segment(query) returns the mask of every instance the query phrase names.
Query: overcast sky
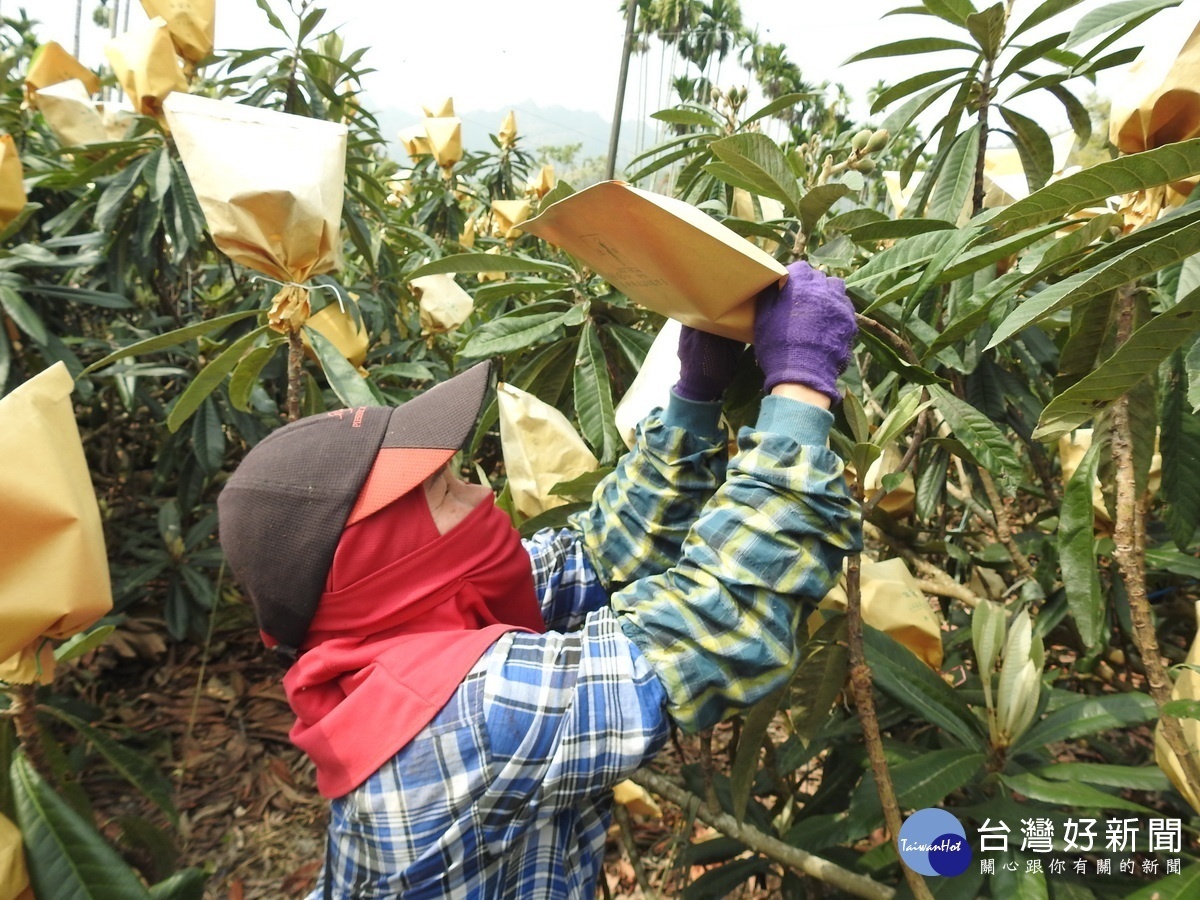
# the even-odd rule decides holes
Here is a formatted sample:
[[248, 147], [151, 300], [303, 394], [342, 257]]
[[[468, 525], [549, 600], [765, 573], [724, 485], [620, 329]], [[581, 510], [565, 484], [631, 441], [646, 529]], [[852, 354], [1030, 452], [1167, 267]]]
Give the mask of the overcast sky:
[[[373, 0], [325, 0], [328, 13], [321, 28], [336, 27], [350, 48], [369, 46], [365, 61], [379, 71], [365, 83], [368, 107], [393, 106], [419, 113], [420, 105], [450, 94], [460, 112], [496, 108], [530, 99], [544, 106], [558, 105], [612, 116], [624, 23], [618, 0], [447, 0], [424, 2]], [[838, 4], [805, 0], [741, 0], [745, 25], [757, 27], [762, 40], [785, 44], [807, 79], [841, 81], [852, 97], [865, 101], [867, 89], [883, 78], [893, 82], [939, 64], [929, 55], [901, 63], [873, 61], [840, 66], [849, 56], [875, 45], [902, 38], [934, 34], [957, 36], [952, 27], [935, 19], [910, 15], [882, 18], [887, 10], [908, 4], [899, 0], [852, 0]], [[277, 38], [253, 0], [217, 0], [217, 48], [243, 48], [277, 43]], [[627, 117], [648, 114], [664, 106], [663, 76], [672, 61], [655, 50], [634, 62], [624, 111]], [[21, 5], [44, 23], [38, 36], [73, 47], [76, 0], [0, 0], [0, 11], [10, 15]], [[94, 66], [102, 63], [104, 33], [89, 20], [100, 0], [84, 0], [83, 62]], [[1066, 125], [1056, 101], [1044, 106], [1020, 107], [1052, 127]], [[130, 28], [148, 21], [139, 1], [133, 0], [129, 14]], [[1017, 0], [1014, 16], [1021, 19], [1040, 4], [1040, 0]], [[290, 23], [286, 0], [271, 0], [272, 7]], [[1081, 12], [1102, 5], [1104, 0], [1087, 0], [1075, 9]], [[731, 84], [731, 62], [721, 72], [720, 84]], [[1200, 0], [1185, 0], [1193, 22]]]

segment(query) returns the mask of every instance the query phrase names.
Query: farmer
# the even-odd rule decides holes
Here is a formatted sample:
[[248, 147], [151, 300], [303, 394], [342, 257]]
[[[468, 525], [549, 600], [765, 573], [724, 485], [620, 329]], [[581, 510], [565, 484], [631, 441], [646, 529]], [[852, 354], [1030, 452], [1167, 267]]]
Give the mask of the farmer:
[[796, 262], [783, 289], [770, 288], [757, 299], [755, 349], [767, 390], [756, 426], [740, 431], [737, 456], [728, 461], [719, 403], [743, 345], [685, 327], [679, 343], [681, 374], [665, 411], [656, 410], [639, 426], [636, 446], [598, 487], [591, 505], [561, 530], [544, 530], [523, 542], [486, 487], [461, 482], [450, 466], [487, 400], [489, 364], [478, 365], [399, 407], [341, 410], [291, 423], [257, 444], [228, 482], [219, 500], [221, 543], [253, 605], [265, 640], [291, 662], [283, 683], [296, 720], [290, 737], [316, 764], [318, 790], [332, 801], [324, 871], [311, 900], [329, 897], [594, 897], [602, 862], [612, 787], [652, 758], [667, 740], [671, 720], [688, 732], [704, 729], [780, 687], [797, 663], [803, 601], [822, 598], [860, 537], [838, 457], [826, 447], [837, 377], [846, 365], [856, 325], [841, 282]]

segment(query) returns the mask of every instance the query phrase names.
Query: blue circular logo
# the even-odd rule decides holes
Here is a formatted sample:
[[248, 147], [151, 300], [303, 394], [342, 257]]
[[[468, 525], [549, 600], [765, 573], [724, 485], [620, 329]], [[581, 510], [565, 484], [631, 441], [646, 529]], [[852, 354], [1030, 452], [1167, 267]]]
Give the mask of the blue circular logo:
[[919, 874], [927, 876], [956, 876], [965, 872], [972, 862], [973, 854], [962, 825], [951, 813], [939, 808], [929, 808], [915, 811], [902, 825], [898, 839], [899, 850], [903, 862]]

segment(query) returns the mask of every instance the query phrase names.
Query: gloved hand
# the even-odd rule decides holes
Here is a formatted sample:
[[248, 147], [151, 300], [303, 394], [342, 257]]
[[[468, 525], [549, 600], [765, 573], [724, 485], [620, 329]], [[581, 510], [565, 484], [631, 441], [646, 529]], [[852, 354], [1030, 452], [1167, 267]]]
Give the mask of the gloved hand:
[[841, 398], [835, 381], [848, 365], [852, 342], [857, 330], [854, 309], [846, 294], [842, 280], [826, 276], [801, 260], [788, 266], [789, 277], [782, 288], [773, 285], [762, 292], [757, 299], [754, 327], [754, 347], [759, 364], [765, 375], [764, 388], [768, 392], [781, 382], [801, 384], [826, 395], [835, 403]]
[[674, 388], [676, 394], [686, 399], [697, 401], [717, 401], [732, 381], [736, 364], [745, 347], [743, 343], [695, 329], [684, 324], [680, 334], [677, 350], [681, 365], [680, 377]]

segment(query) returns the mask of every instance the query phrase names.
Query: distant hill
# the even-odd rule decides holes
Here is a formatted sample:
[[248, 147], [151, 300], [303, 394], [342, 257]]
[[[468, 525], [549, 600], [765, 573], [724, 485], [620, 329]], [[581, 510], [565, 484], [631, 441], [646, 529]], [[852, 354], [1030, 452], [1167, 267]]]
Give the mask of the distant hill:
[[[542, 146], [557, 146], [580, 143], [579, 159], [607, 156], [611, 121], [595, 112], [573, 110], [560, 106], [542, 106], [531, 100], [494, 110], [459, 110], [459, 116], [463, 122], [464, 147], [475, 152], [494, 149], [488, 135], [496, 132], [510, 109], [515, 111], [521, 148], [534, 156]], [[384, 108], [376, 112], [382, 133], [396, 155], [400, 155], [396, 134], [400, 130], [419, 123], [421, 115], [407, 110]], [[623, 122], [617, 163], [619, 171], [635, 154], [633, 148], [636, 137], [637, 122], [626, 118]]]

